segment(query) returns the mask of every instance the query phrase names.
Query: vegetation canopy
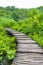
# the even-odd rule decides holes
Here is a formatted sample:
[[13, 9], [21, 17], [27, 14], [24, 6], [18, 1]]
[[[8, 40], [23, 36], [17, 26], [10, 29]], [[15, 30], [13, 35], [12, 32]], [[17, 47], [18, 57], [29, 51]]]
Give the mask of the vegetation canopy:
[[12, 59], [13, 59], [16, 53], [16, 38], [15, 37], [11, 37], [8, 35], [7, 34], [5, 30], [6, 27], [11, 28], [18, 31], [22, 32], [26, 34], [32, 38], [34, 40], [43, 48], [43, 6], [37, 8], [27, 9], [19, 9], [14, 7], [16, 6], [10, 6], [12, 7], [8, 6], [8, 7], [3, 8], [5, 7], [0, 7], [0, 60], [4, 59], [3, 58], [3, 55], [6, 55], [7, 59], [11, 60]]

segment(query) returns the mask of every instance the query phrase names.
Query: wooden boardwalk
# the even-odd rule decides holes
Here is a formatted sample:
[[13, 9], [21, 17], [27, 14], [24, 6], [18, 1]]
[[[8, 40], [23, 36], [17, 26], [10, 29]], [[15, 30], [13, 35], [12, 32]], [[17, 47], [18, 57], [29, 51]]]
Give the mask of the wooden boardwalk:
[[20, 32], [18, 32], [14, 30], [12, 30], [8, 28], [6, 28], [6, 31], [13, 35], [14, 36], [16, 36], [17, 42], [18, 43], [17, 46], [17, 52], [16, 57], [12, 63], [12, 65], [43, 65], [43, 49], [40, 48], [42, 47], [38, 47], [40, 46], [34, 41], [30, 38], [27, 38], [29, 37], [24, 34]]

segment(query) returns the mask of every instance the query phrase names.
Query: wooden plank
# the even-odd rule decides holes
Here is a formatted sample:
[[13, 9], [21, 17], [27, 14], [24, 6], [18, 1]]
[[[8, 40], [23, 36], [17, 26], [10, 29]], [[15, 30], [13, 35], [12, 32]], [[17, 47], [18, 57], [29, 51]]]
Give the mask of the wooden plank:
[[5, 28], [6, 31], [13, 34], [17, 34], [15, 33], [19, 34], [21, 32], [18, 32], [9, 28]]
[[18, 38], [29, 38], [25, 35], [18, 35], [12, 34]]
[[19, 33], [15, 34], [15, 33], [12, 35], [21, 36], [21, 35], [24, 36], [26, 34], [19, 34], [21, 33], [17, 34]]
[[25, 53], [29, 52], [27, 53], [32, 52], [39, 53], [43, 53], [43, 49], [40, 48], [39, 45], [35, 44], [22, 44], [18, 43], [17, 47], [18, 45], [17, 52], [27, 52]]
[[22, 40], [20, 41], [25, 40], [33, 40], [30, 38], [17, 38], [17, 40]]
[[24, 33], [14, 30], [13, 30], [9, 28], [5, 28], [5, 30], [13, 34], [23, 34], [26, 35]]
[[[26, 43], [31, 44], [29, 43], [35, 44], [36, 42], [32, 40], [17, 40], [18, 43]], [[21, 38], [21, 37], [20, 36], [20, 38]], [[24, 38], [24, 37], [23, 36], [23, 38]]]
[[12, 65], [43, 65], [43, 54], [39, 54], [31, 53], [17, 53], [16, 57], [13, 62]]

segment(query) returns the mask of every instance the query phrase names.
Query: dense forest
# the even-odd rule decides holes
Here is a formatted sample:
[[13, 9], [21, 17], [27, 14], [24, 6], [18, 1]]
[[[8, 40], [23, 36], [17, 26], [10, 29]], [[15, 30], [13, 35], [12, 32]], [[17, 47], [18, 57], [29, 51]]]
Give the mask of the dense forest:
[[7, 32], [5, 30], [6, 27], [19, 31], [24, 33], [28, 35], [28, 37], [30, 37], [34, 40], [43, 48], [43, 6], [41, 6], [37, 8], [34, 8], [30, 9], [32, 8], [28, 9], [21, 9], [17, 8], [14, 6], [9, 6], [5, 7], [0, 7], [0, 60], [4, 59], [3, 58], [3, 56], [4, 54], [7, 58], [8, 59], [10, 60], [14, 58], [14, 55], [16, 55], [16, 38], [14, 37], [9, 37], [11, 36], [7, 35]]

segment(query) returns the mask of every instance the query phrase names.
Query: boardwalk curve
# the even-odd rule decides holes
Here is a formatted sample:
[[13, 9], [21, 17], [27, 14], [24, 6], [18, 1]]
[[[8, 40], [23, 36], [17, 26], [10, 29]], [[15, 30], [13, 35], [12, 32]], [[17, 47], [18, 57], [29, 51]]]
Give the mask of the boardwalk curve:
[[13, 60], [12, 65], [43, 65], [43, 48], [42, 50], [40, 46], [39, 48], [39, 45], [34, 41], [30, 38], [28, 38], [28, 36], [23, 33], [19, 32], [16, 31], [8, 28], [6, 28], [6, 31], [14, 36], [16, 36], [17, 42], [18, 43], [17, 46], [17, 51], [16, 58]]

